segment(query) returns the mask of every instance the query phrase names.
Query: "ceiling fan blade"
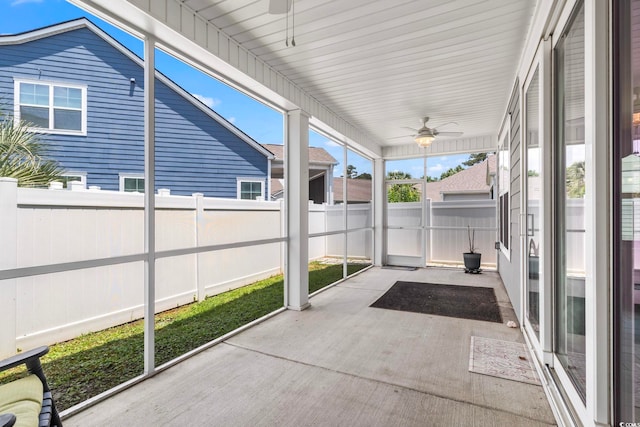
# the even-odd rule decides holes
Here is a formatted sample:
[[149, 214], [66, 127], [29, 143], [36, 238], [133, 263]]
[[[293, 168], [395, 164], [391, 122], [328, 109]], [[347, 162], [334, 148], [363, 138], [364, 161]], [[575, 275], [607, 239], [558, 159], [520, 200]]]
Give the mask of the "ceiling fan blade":
[[438, 129], [447, 125], [452, 124], [458, 125], [458, 123], [454, 121], [449, 121], [451, 122], [442, 123], [444, 124], [439, 125], [433, 129]]
[[270, 0], [269, 5], [268, 14], [281, 14], [286, 13], [290, 10], [291, 6], [292, 0]]
[[386, 138], [387, 140], [398, 139], [402, 139], [411, 138], [415, 136], [415, 134], [411, 135], [407, 135], [392, 137]]
[[436, 136], [459, 136], [463, 135], [463, 132], [437, 132]]
[[418, 132], [418, 129], [413, 128], [409, 127], [401, 127], [401, 129], [404, 129], [412, 131], [416, 133]]

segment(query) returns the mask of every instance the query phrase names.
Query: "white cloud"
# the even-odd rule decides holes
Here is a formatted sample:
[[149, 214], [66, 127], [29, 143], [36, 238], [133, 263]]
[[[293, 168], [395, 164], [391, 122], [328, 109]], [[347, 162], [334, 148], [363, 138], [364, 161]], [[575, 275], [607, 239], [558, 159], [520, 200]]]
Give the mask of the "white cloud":
[[429, 174], [430, 173], [436, 173], [444, 171], [445, 167], [442, 164], [438, 163], [438, 164], [431, 166], [428, 167]]
[[39, 4], [43, 2], [43, 0], [14, 0], [11, 4], [12, 7], [19, 6], [19, 5], [32, 3], [35, 4]]
[[[200, 101], [212, 109], [217, 106], [221, 104], [221, 100], [194, 93], [193, 96]], [[26, 1], [24, 0], [16, 0], [19, 1]]]
[[236, 122], [236, 118], [232, 116], [233, 117], [229, 117], [227, 120], [231, 123], [234, 124]]

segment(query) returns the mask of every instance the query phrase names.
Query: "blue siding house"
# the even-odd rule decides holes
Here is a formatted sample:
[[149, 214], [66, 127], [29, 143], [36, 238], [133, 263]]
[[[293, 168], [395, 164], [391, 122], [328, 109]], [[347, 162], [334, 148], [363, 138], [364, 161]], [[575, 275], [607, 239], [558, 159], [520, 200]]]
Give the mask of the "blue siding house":
[[[50, 156], [59, 161], [70, 180], [80, 180], [87, 186], [98, 186], [103, 190], [142, 191], [144, 166], [143, 92], [145, 87], [142, 60], [88, 20], [83, 18], [20, 34], [0, 36], [0, 104], [5, 109], [13, 107], [13, 117], [27, 121], [43, 132], [43, 138], [50, 147]], [[198, 192], [211, 197], [268, 199], [270, 164], [273, 154], [159, 72], [156, 72], [156, 151], [156, 188], [169, 188], [172, 194], [187, 195]]]

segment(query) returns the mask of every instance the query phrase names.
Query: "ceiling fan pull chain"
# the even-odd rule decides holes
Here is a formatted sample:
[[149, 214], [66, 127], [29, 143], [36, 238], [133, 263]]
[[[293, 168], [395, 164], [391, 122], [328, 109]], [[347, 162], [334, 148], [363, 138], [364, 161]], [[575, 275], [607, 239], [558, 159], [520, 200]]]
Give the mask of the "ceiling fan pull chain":
[[292, 2], [292, 37], [291, 42], [292, 46], [296, 47], [295, 38], [295, 0], [291, 0]]
[[285, 24], [286, 31], [285, 44], [288, 48], [289, 44], [288, 39], [288, 15], [289, 13], [288, 8], [285, 13], [285, 18], [286, 26]]

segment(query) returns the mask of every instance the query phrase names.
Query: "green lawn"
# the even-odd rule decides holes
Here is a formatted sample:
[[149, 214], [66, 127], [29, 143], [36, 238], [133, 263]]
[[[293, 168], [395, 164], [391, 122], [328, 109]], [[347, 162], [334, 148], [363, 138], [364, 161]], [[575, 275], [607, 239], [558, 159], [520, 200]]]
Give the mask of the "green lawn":
[[[72, 406], [139, 375], [143, 373], [143, 320], [133, 322], [82, 336], [72, 340], [51, 346], [50, 352], [43, 360], [44, 369], [60, 411]], [[278, 275], [241, 288], [210, 297], [203, 301], [190, 304], [157, 314], [155, 318], [156, 328], [155, 362], [158, 366], [256, 319], [274, 311], [283, 306], [284, 291], [282, 275]], [[322, 288], [342, 278], [342, 264], [328, 265], [314, 262], [309, 265], [309, 289], [310, 293]], [[348, 275], [357, 272], [368, 265], [362, 264], [348, 264]], [[20, 373], [10, 372], [0, 377], [0, 383], [10, 381]]]

